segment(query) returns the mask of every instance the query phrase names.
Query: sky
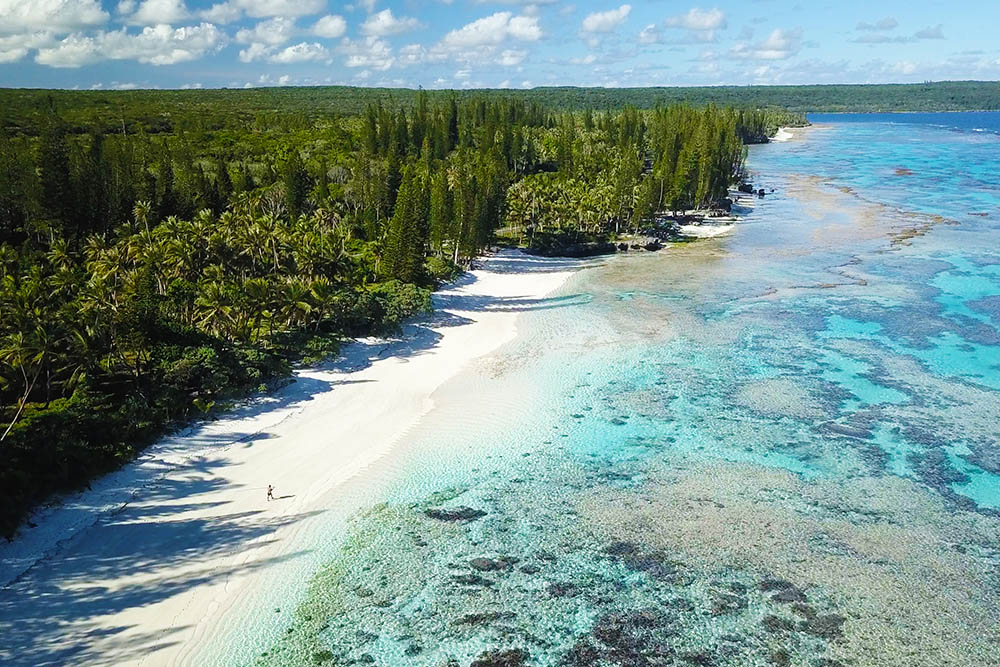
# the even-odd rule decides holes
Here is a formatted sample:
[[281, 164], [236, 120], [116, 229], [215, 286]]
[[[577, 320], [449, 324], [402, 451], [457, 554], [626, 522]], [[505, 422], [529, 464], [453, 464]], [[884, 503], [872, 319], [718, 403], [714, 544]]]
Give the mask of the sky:
[[325, 0], [0, 0], [0, 87], [28, 87], [101, 89], [348, 85], [441, 88], [523, 88], [558, 85], [597, 86], [713, 85], [911, 82], [952, 79], [1000, 80], [1000, 3], [995, 0], [849, 0], [802, 2], [795, 0], [728, 0], [702, 4], [675, 0], [631, 0], [627, 3], [588, 0], [356, 0], [351, 4]]

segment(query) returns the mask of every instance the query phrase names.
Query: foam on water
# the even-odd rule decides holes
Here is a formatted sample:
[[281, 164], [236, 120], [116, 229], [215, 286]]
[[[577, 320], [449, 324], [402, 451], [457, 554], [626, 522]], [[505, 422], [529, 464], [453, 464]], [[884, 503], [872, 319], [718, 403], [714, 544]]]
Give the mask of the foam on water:
[[267, 642], [233, 643], [218, 661], [287, 664], [465, 665], [488, 651], [524, 651], [531, 665], [676, 664], [763, 665], [997, 665], [1000, 619], [1000, 301], [1000, 153], [996, 136], [913, 124], [866, 122], [798, 132], [792, 141], [752, 149], [751, 164], [763, 184], [779, 189], [725, 236], [638, 257], [616, 257], [573, 278], [550, 307], [521, 315], [518, 339], [439, 391], [436, 408], [412, 433], [368, 509], [332, 530], [323, 565], [296, 613]]

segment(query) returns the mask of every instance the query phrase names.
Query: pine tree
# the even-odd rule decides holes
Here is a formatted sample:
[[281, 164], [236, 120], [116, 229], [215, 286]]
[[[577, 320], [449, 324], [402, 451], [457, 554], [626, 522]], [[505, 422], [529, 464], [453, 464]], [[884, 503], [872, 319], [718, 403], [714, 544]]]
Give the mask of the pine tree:
[[304, 165], [297, 149], [293, 149], [282, 167], [282, 180], [284, 188], [284, 195], [285, 205], [290, 217], [294, 219], [304, 213], [308, 194], [308, 179]]
[[61, 119], [53, 116], [47, 124], [41, 136], [38, 151], [38, 168], [41, 184], [41, 201], [38, 209], [45, 212], [49, 217], [59, 222], [71, 232], [73, 236], [78, 236], [80, 230], [73, 228], [75, 205], [73, 201], [73, 191], [70, 174], [70, 159], [65, 126]]
[[444, 252], [444, 244], [452, 225], [453, 217], [453, 200], [451, 191], [449, 190], [446, 172], [442, 169], [432, 175], [429, 200], [429, 237], [431, 247], [438, 256], [442, 256]]
[[225, 208], [234, 190], [234, 185], [226, 162], [221, 159], [217, 159], [215, 166], [215, 184], [216, 188], [222, 208]]
[[405, 282], [417, 282], [422, 276], [426, 237], [422, 217], [425, 211], [421, 181], [414, 166], [408, 164], [404, 171], [396, 202], [395, 209], [391, 220], [385, 256], [386, 271], [389, 276]]
[[325, 158], [321, 158], [317, 175], [315, 191], [316, 195], [316, 201], [318, 205], [322, 205], [330, 197], [329, 184], [329, 169]]
[[157, 203], [157, 219], [163, 219], [178, 213], [178, 206], [175, 188], [172, 159], [165, 142], [162, 148], [162, 154], [156, 187]]

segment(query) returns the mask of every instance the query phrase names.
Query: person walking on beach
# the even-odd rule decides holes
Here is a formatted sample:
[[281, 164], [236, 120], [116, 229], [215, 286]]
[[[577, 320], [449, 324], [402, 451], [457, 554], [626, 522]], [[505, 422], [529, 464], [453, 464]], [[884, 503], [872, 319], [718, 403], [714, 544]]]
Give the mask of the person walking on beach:
[[273, 486], [269, 484], [267, 490], [267, 501], [270, 501], [275, 499], [273, 495], [274, 486], [273, 488]]

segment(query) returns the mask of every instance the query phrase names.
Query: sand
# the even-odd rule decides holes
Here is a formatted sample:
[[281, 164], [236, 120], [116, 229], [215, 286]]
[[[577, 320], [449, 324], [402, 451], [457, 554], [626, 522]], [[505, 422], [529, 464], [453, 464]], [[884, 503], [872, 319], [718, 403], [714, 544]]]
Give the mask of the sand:
[[771, 141], [782, 142], [788, 141], [794, 137], [794, 135], [788, 128], [780, 127], [774, 137], [771, 138]]
[[[735, 224], [723, 224], [707, 222], [700, 225], [681, 225], [677, 227], [680, 233], [686, 236], [701, 238], [710, 238], [728, 233], [734, 229]], [[732, 219], [726, 218], [727, 222]]]
[[[299, 370], [287, 387], [152, 445], [138, 460], [96, 481], [91, 488], [37, 512], [15, 540], [0, 547], [0, 664], [194, 664], [200, 647], [230, 628], [241, 606], [252, 605], [256, 590], [313, 538], [314, 519], [337, 503], [337, 494], [364, 487], [367, 469], [396, 448], [406, 448], [405, 433], [433, 408], [435, 391], [470, 364], [514, 338], [518, 312], [538, 307], [580, 265], [578, 261], [536, 258], [508, 250], [481, 261], [481, 266], [434, 295], [435, 314], [406, 326], [400, 340], [364, 339], [346, 346], [343, 358], [324, 367]], [[277, 501], [266, 501], [266, 485], [274, 484]]]

